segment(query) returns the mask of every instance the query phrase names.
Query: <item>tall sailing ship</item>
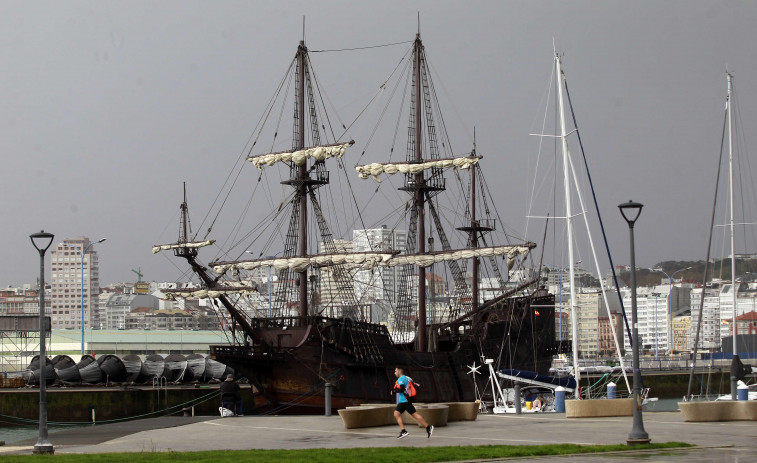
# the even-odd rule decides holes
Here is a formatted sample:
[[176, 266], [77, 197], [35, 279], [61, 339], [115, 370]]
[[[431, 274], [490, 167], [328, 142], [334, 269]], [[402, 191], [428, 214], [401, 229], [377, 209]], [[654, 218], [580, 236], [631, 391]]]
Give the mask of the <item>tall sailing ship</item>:
[[[479, 209], [491, 215], [492, 201], [486, 195], [476, 148], [464, 156], [442, 155], [451, 150], [442, 119], [433, 115], [438, 105], [420, 33], [405, 57], [409, 98], [407, 150], [404, 160], [355, 166], [359, 179], [344, 166], [343, 156], [354, 143], [332, 135], [333, 140], [325, 143], [329, 129], [317, 118], [325, 113], [317, 104], [322, 101], [307, 48], [302, 40], [288, 71], [294, 90], [294, 122], [292, 150], [253, 155], [254, 142], [245, 158], [263, 173], [272, 170], [288, 171], [289, 176], [279, 183], [292, 190], [265, 222], [277, 232], [284, 213], [290, 212], [281, 254], [272, 254], [266, 248], [273, 241], [253, 238], [229, 252], [207, 265], [198, 261], [199, 248], [215, 244], [207, 235], [200, 239], [190, 229], [185, 191], [178, 242], [155, 246], [152, 251], [172, 250], [175, 256], [185, 259], [202, 284], [200, 288], [174, 290], [171, 297], [206, 297], [225, 310], [231, 320], [229, 345], [211, 346], [211, 358], [233, 367], [254, 385], [258, 410], [298, 412], [323, 411], [325, 386], [333, 387], [332, 408], [388, 400], [396, 366], [405, 367], [420, 385], [419, 402], [473, 401], [476, 377], [468, 372], [484, 359], [493, 358], [498, 366], [547, 373], [553, 356], [566, 350], [555, 338], [554, 297], [538, 286], [538, 277], [509, 282], [510, 269], [522, 264], [536, 244], [530, 242], [491, 244], [497, 219], [477, 217]], [[323, 204], [331, 180], [327, 166], [334, 162], [350, 183], [379, 181], [396, 173], [403, 180], [398, 188], [407, 200], [399, 209], [401, 217], [389, 231], [394, 241], [359, 237], [368, 244], [358, 251], [349, 241], [336, 239]], [[451, 172], [467, 197], [460, 207], [464, 219], [457, 228], [465, 245], [455, 248], [445, 229], [439, 199], [448, 189], [445, 175]], [[445, 273], [453, 288], [440, 303], [433, 266]], [[378, 302], [372, 289], [390, 281], [389, 296]], [[268, 291], [267, 306], [255, 306], [249, 295]], [[240, 259], [248, 249], [261, 248], [257, 259]], [[267, 273], [267, 288], [253, 283], [253, 276]], [[489, 275], [486, 294], [480, 294], [479, 282], [484, 272]], [[262, 224], [244, 237], [262, 236]], [[272, 105], [268, 107], [264, 119], [275, 118]], [[433, 250], [434, 233], [441, 243], [441, 250]], [[289, 91], [283, 79], [278, 92]], [[364, 209], [359, 214], [359, 223], [364, 224]]]

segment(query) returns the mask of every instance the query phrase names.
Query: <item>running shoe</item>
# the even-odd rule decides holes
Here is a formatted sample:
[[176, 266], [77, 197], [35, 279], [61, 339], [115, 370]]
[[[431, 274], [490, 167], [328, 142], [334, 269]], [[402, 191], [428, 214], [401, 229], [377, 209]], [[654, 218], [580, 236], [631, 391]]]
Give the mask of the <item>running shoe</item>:
[[397, 439], [402, 439], [408, 436], [410, 434], [404, 429], [402, 429]]

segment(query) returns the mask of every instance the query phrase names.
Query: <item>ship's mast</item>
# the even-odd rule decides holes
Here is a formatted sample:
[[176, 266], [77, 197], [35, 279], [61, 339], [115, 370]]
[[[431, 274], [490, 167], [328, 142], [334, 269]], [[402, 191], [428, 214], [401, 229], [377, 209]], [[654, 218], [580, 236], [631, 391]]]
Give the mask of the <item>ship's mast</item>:
[[[186, 246], [191, 240], [189, 225], [189, 219], [186, 189], [186, 185], [184, 182], [184, 194], [183, 201], [180, 207], [181, 213], [181, 219], [178, 244], [173, 249], [175, 256], [186, 259], [193, 270], [200, 278], [207, 288], [210, 289], [217, 287], [217, 279], [210, 275], [206, 267], [197, 262], [198, 251], [196, 247]], [[245, 337], [244, 341], [246, 344], [248, 336], [258, 343], [264, 343], [265, 341], [255, 335], [243, 312], [237, 309], [225, 295], [220, 295], [217, 298], [227, 310], [234, 321], [237, 325], [241, 326]], [[231, 332], [235, 332], [234, 327]], [[236, 341], [236, 334], [234, 338]]]
[[[302, 40], [298, 48], [297, 57], [298, 86], [297, 87], [297, 106], [298, 128], [296, 136], [294, 149], [300, 150], [305, 147], [305, 112], [304, 108], [305, 102], [305, 71], [307, 48]], [[300, 216], [299, 225], [298, 256], [307, 256], [307, 188], [308, 182], [306, 181], [309, 177], [307, 169], [307, 164], [301, 164], [298, 169], [298, 173], [299, 185], [297, 186], [299, 198], [299, 210]], [[307, 269], [301, 272], [298, 279], [299, 291], [299, 298], [298, 311], [299, 317], [306, 317], [308, 314], [307, 295]]]
[[[456, 229], [467, 233], [469, 237], [468, 240], [469, 244], [472, 249], [478, 248], [479, 238], [479, 234], [483, 235], [494, 230], [495, 221], [486, 219], [479, 220], [477, 216], [476, 183], [478, 166], [472, 166], [471, 171], [471, 186], [470, 190], [471, 204], [471, 213], [470, 224]], [[479, 308], [479, 297], [480, 291], [479, 284], [480, 262], [478, 257], [472, 257], [471, 287], [471, 309], [469, 313], [475, 313]], [[476, 150], [476, 136], [474, 127], [474, 142], [471, 157], [477, 158], [481, 159]]]
[[[423, 162], [422, 149], [422, 81], [421, 72], [423, 48], [419, 32], [414, 43], [414, 74], [413, 78], [415, 82], [415, 122], [415, 160], [419, 163]], [[424, 267], [418, 267], [418, 327], [417, 336], [418, 350], [422, 352], [427, 351], [426, 288], [426, 272]], [[417, 241], [419, 255], [426, 252], [425, 241], [425, 213], [424, 196], [425, 192], [424, 183], [424, 172], [415, 175], [415, 206], [418, 212], [418, 232]]]
[[[476, 217], [476, 168], [474, 165], [471, 170], [471, 229], [472, 227], [471, 245], [474, 250], [478, 247], [478, 235]], [[477, 257], [474, 257], [472, 264], [472, 310], [475, 311], [478, 309], [479, 295], [479, 275], [479, 261]], [[474, 131], [474, 148], [472, 156], [476, 156], [475, 135], [475, 129]]]
[[181, 226], [179, 239], [179, 243], [187, 243], [190, 239], [189, 233], [188, 218], [188, 209], [186, 187], [186, 181], [183, 184], [183, 201], [180, 207], [181, 211]]

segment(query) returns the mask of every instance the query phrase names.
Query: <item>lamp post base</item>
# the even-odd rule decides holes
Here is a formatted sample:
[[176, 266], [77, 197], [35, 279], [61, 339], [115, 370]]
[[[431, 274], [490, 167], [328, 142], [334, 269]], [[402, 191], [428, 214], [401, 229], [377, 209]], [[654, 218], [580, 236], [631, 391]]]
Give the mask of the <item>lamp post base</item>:
[[33, 453], [34, 454], [54, 454], [54, 448], [52, 444], [50, 443], [38, 443], [34, 446]]
[[632, 445], [647, 444], [651, 442], [651, 439], [647, 437], [648, 438], [633, 438], [629, 437], [627, 440], [627, 445]]

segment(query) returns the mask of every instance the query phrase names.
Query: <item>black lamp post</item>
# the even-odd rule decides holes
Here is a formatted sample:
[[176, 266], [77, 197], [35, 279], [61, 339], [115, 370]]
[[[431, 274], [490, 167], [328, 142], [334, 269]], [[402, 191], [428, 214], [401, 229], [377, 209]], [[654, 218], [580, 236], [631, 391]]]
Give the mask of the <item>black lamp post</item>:
[[47, 378], [46, 371], [47, 361], [45, 345], [45, 340], [47, 328], [45, 321], [44, 276], [44, 257], [47, 250], [51, 245], [54, 237], [53, 234], [42, 231], [29, 235], [34, 247], [38, 250], [40, 257], [39, 300], [40, 344], [40, 385], [39, 414], [39, 435], [38, 440], [34, 447], [33, 454], [54, 454], [54, 448], [48, 439], [46, 397], [46, 382]]
[[631, 284], [632, 325], [633, 381], [633, 427], [627, 439], [627, 444], [642, 444], [650, 442], [650, 438], [643, 425], [642, 410], [641, 385], [641, 377], [639, 361], [639, 341], [637, 315], [636, 278], [635, 253], [634, 242], [634, 224], [639, 217], [643, 206], [642, 204], [629, 201], [618, 206], [623, 217], [628, 224], [630, 233], [630, 250]]

